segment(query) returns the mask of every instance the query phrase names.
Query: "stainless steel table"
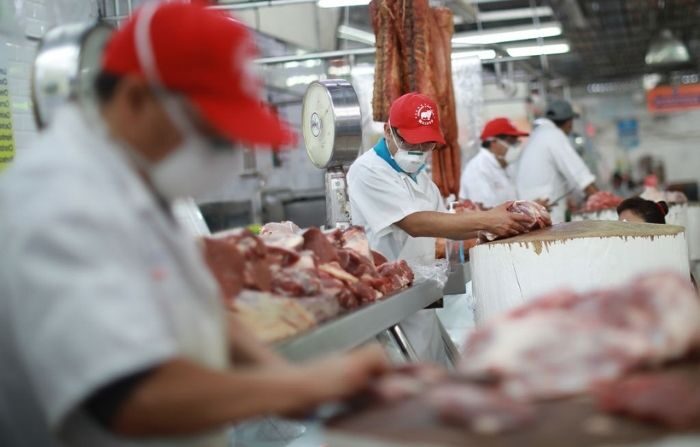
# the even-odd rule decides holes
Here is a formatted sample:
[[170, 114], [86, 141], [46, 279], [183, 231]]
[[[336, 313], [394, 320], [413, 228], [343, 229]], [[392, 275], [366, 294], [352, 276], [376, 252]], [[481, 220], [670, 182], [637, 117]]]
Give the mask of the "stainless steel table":
[[280, 343], [276, 347], [277, 351], [291, 361], [301, 361], [330, 353], [348, 350], [358, 346], [370, 340], [383, 331], [391, 328], [399, 322], [423, 309], [439, 299], [443, 296], [443, 292], [434, 281], [426, 281], [393, 295], [322, 324], [308, 332]]

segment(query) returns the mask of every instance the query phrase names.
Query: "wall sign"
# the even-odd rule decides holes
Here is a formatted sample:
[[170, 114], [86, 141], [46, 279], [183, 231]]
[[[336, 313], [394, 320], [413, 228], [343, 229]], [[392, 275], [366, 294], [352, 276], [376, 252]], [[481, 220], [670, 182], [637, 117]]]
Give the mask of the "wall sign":
[[8, 89], [7, 68], [3, 67], [0, 70], [0, 171], [6, 168], [8, 164], [12, 162], [15, 154], [15, 146], [12, 121], [11, 112], [11, 103]]
[[654, 112], [676, 111], [696, 108], [700, 108], [700, 84], [686, 84], [674, 86], [659, 86], [647, 92], [647, 106], [649, 111]]

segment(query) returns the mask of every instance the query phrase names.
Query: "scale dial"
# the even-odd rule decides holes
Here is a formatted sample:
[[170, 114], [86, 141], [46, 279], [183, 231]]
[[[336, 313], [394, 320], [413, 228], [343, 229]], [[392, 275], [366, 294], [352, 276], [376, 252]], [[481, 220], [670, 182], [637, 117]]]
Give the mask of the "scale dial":
[[328, 166], [332, 156], [335, 139], [335, 118], [331, 96], [326, 87], [322, 83], [314, 82], [309, 85], [304, 98], [302, 113], [303, 132], [303, 136], [307, 152], [310, 159], [315, 166], [322, 169]]
[[308, 87], [304, 97], [302, 109], [302, 132], [308, 156], [313, 164], [320, 169], [341, 166], [345, 163], [352, 162], [356, 157], [360, 148], [362, 138], [361, 117], [359, 102], [356, 94], [351, 84], [344, 80], [338, 79], [312, 82]]

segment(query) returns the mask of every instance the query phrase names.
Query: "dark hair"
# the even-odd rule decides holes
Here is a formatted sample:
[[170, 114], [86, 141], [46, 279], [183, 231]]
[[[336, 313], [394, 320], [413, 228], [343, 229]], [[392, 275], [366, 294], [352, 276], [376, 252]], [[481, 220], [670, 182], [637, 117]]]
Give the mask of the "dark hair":
[[491, 137], [485, 140], [482, 140], [481, 147], [485, 149], [490, 149], [490, 146], [494, 139], [505, 139], [509, 136], [504, 134], [500, 134], [493, 137]]
[[573, 118], [568, 118], [570, 119], [560, 120], [552, 120], [555, 125], [560, 128], [564, 126], [568, 122], [573, 120]]
[[94, 83], [95, 91], [98, 99], [100, 103], [109, 102], [112, 98], [121, 79], [121, 76], [105, 71], [101, 71], [97, 76]]
[[665, 201], [655, 202], [643, 199], [639, 197], [632, 197], [634, 198], [629, 198], [620, 203], [617, 208], [618, 215], [627, 210], [632, 212], [643, 219], [646, 223], [665, 224], [665, 217], [668, 213], [669, 209], [668, 205]]

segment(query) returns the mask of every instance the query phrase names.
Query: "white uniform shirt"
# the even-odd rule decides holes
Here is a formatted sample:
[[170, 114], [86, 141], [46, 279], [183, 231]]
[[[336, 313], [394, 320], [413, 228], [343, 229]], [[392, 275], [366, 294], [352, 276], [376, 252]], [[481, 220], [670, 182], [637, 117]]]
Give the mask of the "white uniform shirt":
[[508, 201], [516, 200], [517, 196], [515, 187], [506, 170], [501, 166], [493, 153], [485, 148], [481, 148], [479, 152], [468, 162], [461, 176], [460, 198], [467, 199], [491, 208]]
[[[403, 259], [410, 263], [432, 263], [435, 259], [435, 239], [425, 237], [413, 238], [394, 223], [411, 214], [422, 211], [447, 211], [437, 187], [425, 171], [418, 172], [415, 180], [405, 173], [397, 171], [373, 150], [369, 150], [353, 163], [348, 173], [348, 193], [350, 200], [353, 224], [364, 226], [368, 236], [370, 247], [382, 253], [390, 260]], [[404, 320], [400, 324], [420, 360], [445, 365], [448, 363], [435, 310], [422, 310]], [[380, 147], [385, 148], [384, 143], [380, 142]]]
[[412, 238], [394, 223], [411, 214], [421, 211], [446, 211], [438, 188], [425, 171], [418, 172], [415, 181], [406, 173], [398, 172], [393, 168], [373, 150], [369, 150], [358, 158], [351, 166], [348, 173], [348, 193], [350, 200], [353, 225], [365, 226], [370, 246], [391, 260], [402, 259], [409, 261], [435, 260], [435, 238]]
[[158, 205], [141, 180], [129, 166], [119, 146], [108, 139], [101, 123], [88, 123], [79, 110], [71, 105], [59, 111], [53, 126], [39, 137], [37, 144], [18, 154], [13, 166], [0, 176], [0, 303], [0, 350], [3, 360], [0, 370], [0, 445], [60, 445], [94, 447], [117, 446], [226, 446], [222, 433], [188, 439], [136, 441], [119, 438], [105, 431], [82, 408], [82, 402], [101, 386], [179, 355], [212, 368], [225, 369], [228, 365], [224, 315], [218, 296], [218, 289], [194, 241]]
[[[561, 130], [549, 119], [542, 118], [535, 121], [535, 127], [524, 149], [518, 164], [518, 171], [516, 179], [516, 186], [518, 197], [525, 200], [543, 199], [556, 200], [572, 188], [582, 190], [595, 181], [595, 177], [571, 145], [565, 133]], [[553, 207], [551, 215], [553, 223], [559, 223], [564, 221], [566, 205], [566, 200], [562, 199]]]

